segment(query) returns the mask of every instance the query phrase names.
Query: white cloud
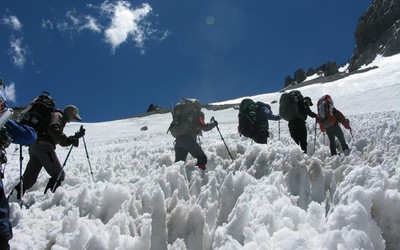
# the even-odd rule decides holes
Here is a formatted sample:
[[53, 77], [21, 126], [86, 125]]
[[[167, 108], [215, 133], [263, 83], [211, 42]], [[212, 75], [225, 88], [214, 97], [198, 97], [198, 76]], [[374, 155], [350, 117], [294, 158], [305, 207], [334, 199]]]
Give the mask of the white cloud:
[[6, 98], [8, 102], [12, 102], [15, 103], [16, 101], [16, 95], [15, 84], [13, 83], [9, 84], [11, 85], [6, 86], [5, 90]]
[[81, 30], [87, 29], [98, 33], [102, 32], [102, 27], [98, 24], [96, 19], [89, 15], [85, 17], [85, 23], [80, 27], [80, 31]]
[[76, 10], [70, 10], [68, 11], [67, 11], [66, 15], [71, 21], [74, 27], [79, 27], [80, 25], [80, 18], [75, 16], [76, 14]]
[[61, 31], [64, 32], [69, 32], [86, 30], [90, 30], [94, 32], [98, 33], [102, 32], [102, 28], [95, 18], [89, 15], [87, 15], [83, 17], [78, 14], [75, 10], [69, 10], [66, 14], [67, 20], [64, 20], [57, 22], [56, 28]]
[[22, 43], [23, 37], [21, 36], [22, 32], [21, 31], [23, 26], [16, 16], [12, 15], [8, 15], [10, 16], [5, 16], [1, 19], [1, 23], [10, 27], [11, 27], [13, 35], [12, 33], [10, 36], [10, 53], [8, 53], [12, 56], [12, 60], [15, 66], [22, 68], [24, 65], [26, 61], [27, 49], [22, 47]]
[[115, 4], [106, 3], [102, 4], [102, 10], [107, 13], [111, 16], [111, 23], [109, 27], [105, 30], [106, 41], [111, 44], [114, 53], [115, 49], [125, 42], [131, 37], [134, 41], [137, 47], [141, 49], [142, 53], [144, 52], [144, 42], [146, 39], [146, 28], [149, 24], [144, 21], [147, 16], [149, 15], [152, 10], [151, 6], [147, 3], [143, 4], [141, 8], [131, 9], [130, 3], [125, 1], [119, 1]]
[[44, 29], [48, 29], [53, 30], [53, 23], [49, 20], [42, 20], [42, 28]]
[[26, 61], [26, 56], [27, 52], [25, 47], [24, 49], [22, 46], [22, 38], [15, 38], [11, 40], [11, 53], [13, 61], [14, 64], [18, 67], [22, 68], [24, 65]]
[[22, 25], [21, 23], [16, 16], [12, 15], [5, 17], [2, 18], [2, 23], [9, 26], [14, 30], [16, 31], [20, 31], [22, 27]]
[[[111, 45], [112, 53], [123, 43], [132, 41], [143, 55], [145, 51], [144, 45], [146, 40], [151, 40], [162, 41], [171, 34], [167, 31], [160, 31], [152, 27], [149, 17], [153, 9], [149, 4], [145, 3], [138, 7], [133, 8], [129, 2], [124, 0], [118, 0], [114, 2], [105, 1], [99, 7], [92, 4], [87, 5], [90, 9], [94, 10], [98, 13], [90, 15], [78, 13], [75, 9], [67, 10], [65, 19], [52, 22], [48, 20], [42, 22], [42, 28], [52, 29], [54, 23], [56, 23], [55, 28], [62, 32], [68, 33], [72, 36], [74, 32], [81, 32], [87, 30], [104, 35], [104, 41]], [[96, 14], [100, 14], [98, 18]]]

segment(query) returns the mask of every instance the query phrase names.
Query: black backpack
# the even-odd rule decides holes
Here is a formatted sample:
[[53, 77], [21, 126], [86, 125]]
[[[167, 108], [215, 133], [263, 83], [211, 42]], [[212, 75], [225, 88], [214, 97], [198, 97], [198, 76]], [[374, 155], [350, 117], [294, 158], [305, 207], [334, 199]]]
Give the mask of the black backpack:
[[283, 93], [280, 98], [279, 104], [279, 114], [284, 120], [289, 121], [295, 118], [301, 117], [300, 110], [299, 112], [299, 107], [303, 102], [303, 97], [300, 91], [296, 90], [294, 90], [287, 93]]
[[251, 137], [256, 133], [258, 129], [257, 120], [257, 106], [255, 102], [253, 100], [246, 98], [241, 101], [239, 108], [239, 115], [238, 113], [239, 124], [238, 129], [239, 133], [247, 137]]
[[51, 115], [56, 109], [56, 105], [54, 100], [47, 91], [43, 91], [42, 95], [37, 96], [29, 105], [29, 106], [22, 111], [17, 121], [22, 124], [27, 125], [35, 129], [38, 133], [42, 133], [46, 131], [50, 121]]
[[196, 132], [198, 128], [196, 124], [196, 120], [200, 115], [201, 110], [201, 106], [198, 100], [194, 99], [183, 99], [182, 101], [176, 104], [172, 111], [173, 120], [170, 125], [169, 130], [174, 138], [182, 135], [194, 133]]

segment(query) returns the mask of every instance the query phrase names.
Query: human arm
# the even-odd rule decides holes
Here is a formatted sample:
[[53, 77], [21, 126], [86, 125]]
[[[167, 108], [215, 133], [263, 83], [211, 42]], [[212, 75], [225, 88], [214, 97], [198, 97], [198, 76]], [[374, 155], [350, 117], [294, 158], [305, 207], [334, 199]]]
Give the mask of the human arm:
[[216, 124], [215, 122], [209, 123], [205, 123], [204, 119], [204, 115], [200, 115], [197, 120], [197, 124], [201, 130], [206, 132], [212, 130], [215, 126], [216, 128]]
[[305, 113], [309, 116], [313, 118], [317, 118], [317, 114], [312, 111], [311, 111], [310, 107], [306, 104], [305, 105], [305, 106], [304, 110], [305, 108]]
[[335, 115], [338, 121], [347, 129], [351, 130], [351, 128], [349, 124], [349, 120], [345, 118], [345, 117], [339, 110], [335, 109], [335, 111], [334, 109]]
[[273, 113], [268, 107], [264, 106], [262, 107], [261, 108], [261, 112], [266, 116], [268, 120], [273, 120], [278, 121], [276, 120], [281, 120], [281, 117], [278, 115], [274, 115]]
[[62, 114], [58, 112], [54, 112], [51, 117], [48, 129], [47, 131], [50, 137], [54, 143], [64, 147], [69, 146], [73, 143], [72, 142], [71, 138], [64, 134], [63, 130], [66, 122], [63, 120], [63, 116]]
[[16, 122], [13, 120], [8, 120], [6, 124], [4, 125], [7, 130], [7, 132], [12, 140], [12, 143], [17, 144], [25, 145], [29, 145], [33, 143], [37, 138], [37, 134], [33, 128], [26, 125], [21, 125]]

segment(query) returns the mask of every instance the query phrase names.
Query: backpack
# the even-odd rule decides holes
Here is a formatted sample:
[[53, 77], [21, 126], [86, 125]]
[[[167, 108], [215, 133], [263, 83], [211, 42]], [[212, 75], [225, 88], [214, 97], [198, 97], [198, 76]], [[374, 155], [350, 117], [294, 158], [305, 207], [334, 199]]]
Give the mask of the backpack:
[[300, 91], [296, 90], [294, 90], [287, 93], [283, 93], [280, 98], [279, 104], [279, 114], [284, 120], [289, 121], [295, 118], [301, 117], [301, 115], [299, 109], [299, 104], [303, 104], [303, 97]]
[[171, 132], [172, 136], [176, 138], [176, 137], [187, 134], [196, 133], [197, 131], [196, 119], [199, 117], [201, 108], [199, 101], [195, 99], [183, 99], [182, 101], [176, 104], [172, 111], [173, 120], [170, 125], [169, 130]]
[[38, 133], [42, 133], [46, 131], [52, 112], [56, 111], [55, 102], [48, 92], [43, 91], [42, 95], [36, 97], [29, 105], [29, 106], [22, 111], [17, 121], [22, 124], [29, 126], [35, 129]]
[[336, 118], [334, 115], [334, 108], [335, 108], [332, 100], [330, 96], [328, 95], [324, 95], [318, 100], [317, 104], [317, 108], [318, 112], [317, 117], [318, 121], [322, 124], [324, 128], [328, 128], [332, 126], [336, 123]]
[[251, 137], [256, 133], [258, 129], [257, 122], [257, 105], [253, 100], [246, 98], [241, 101], [239, 108], [239, 115], [238, 113], [239, 124], [238, 129], [239, 133], [247, 137]]

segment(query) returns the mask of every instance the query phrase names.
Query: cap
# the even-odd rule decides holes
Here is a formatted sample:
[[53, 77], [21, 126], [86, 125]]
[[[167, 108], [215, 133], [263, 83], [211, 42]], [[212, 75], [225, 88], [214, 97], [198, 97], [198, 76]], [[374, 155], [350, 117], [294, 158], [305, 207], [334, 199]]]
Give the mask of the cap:
[[65, 107], [63, 112], [65, 116], [66, 116], [68, 121], [72, 121], [74, 119], [80, 121], [83, 119], [79, 116], [79, 110], [76, 106], [72, 105], [69, 105]]
[[304, 102], [308, 102], [309, 106], [313, 106], [313, 104], [310, 97], [306, 96], [305, 98], [304, 96], [304, 100], [303, 98]]

